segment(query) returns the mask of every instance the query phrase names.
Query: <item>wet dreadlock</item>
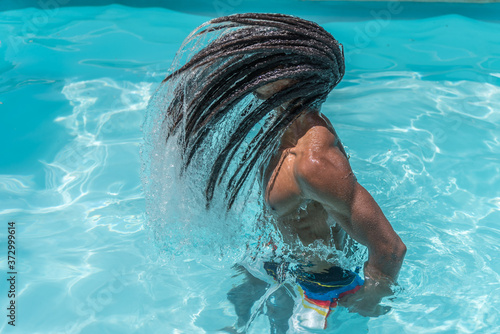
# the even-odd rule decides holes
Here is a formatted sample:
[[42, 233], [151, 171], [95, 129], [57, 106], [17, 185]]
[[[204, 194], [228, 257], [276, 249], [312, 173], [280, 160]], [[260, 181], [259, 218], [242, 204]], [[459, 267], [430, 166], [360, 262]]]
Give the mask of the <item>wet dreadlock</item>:
[[[209, 43], [186, 59], [186, 63], [165, 78], [163, 84], [172, 85], [173, 96], [164, 107], [167, 140], [176, 134], [182, 152], [183, 168], [184, 172], [207, 141], [217, 140], [218, 152], [211, 161], [207, 160], [209, 170], [205, 188], [205, 196], [208, 208], [214, 195], [214, 190], [225, 176], [230, 163], [238, 156], [239, 160], [227, 179], [226, 208], [230, 209], [243, 185], [258, 163], [263, 152], [268, 152], [280, 138], [282, 131], [302, 113], [323, 103], [329, 93], [341, 80], [345, 71], [343, 52], [340, 44], [326, 31], [315, 23], [296, 17], [278, 14], [265, 14], [249, 13], [216, 18], [200, 26], [187, 37], [176, 58], [181, 58], [188, 48], [195, 49], [205, 42]], [[294, 79], [296, 83], [263, 101], [248, 98], [257, 88], [281, 79]], [[255, 133], [248, 145], [241, 145], [253, 128], [275, 109], [287, 101], [287, 109], [266, 121], [265, 126]], [[232, 121], [221, 128], [220, 123], [230, 116]], [[237, 108], [237, 118], [233, 114]]]

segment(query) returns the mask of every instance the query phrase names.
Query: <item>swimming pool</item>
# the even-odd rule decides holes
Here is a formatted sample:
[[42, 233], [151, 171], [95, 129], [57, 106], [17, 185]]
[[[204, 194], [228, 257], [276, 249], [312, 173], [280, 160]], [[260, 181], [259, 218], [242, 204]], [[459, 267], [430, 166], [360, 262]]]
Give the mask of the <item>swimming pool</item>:
[[[175, 249], [176, 256], [159, 254], [145, 225], [145, 206], [140, 177], [141, 127], [148, 99], [165, 74], [179, 45], [190, 31], [209, 18], [201, 7], [199, 15], [161, 8], [136, 8], [114, 5], [99, 7], [63, 7], [51, 11], [29, 8], [0, 12], [1, 126], [2, 145], [0, 175], [1, 246], [7, 248], [7, 222], [16, 221], [16, 329], [7, 324], [7, 309], [3, 306], [1, 332], [9, 333], [213, 333], [234, 323], [236, 316], [225, 295], [237, 281], [231, 266], [242, 250], [236, 249], [220, 256], [205, 252], [215, 240], [243, 241], [245, 236], [229, 236], [219, 229], [211, 236], [196, 235], [192, 245]], [[396, 298], [384, 302], [393, 308], [386, 316], [369, 319], [338, 310], [325, 333], [495, 333], [499, 325], [500, 289], [498, 252], [500, 236], [500, 64], [499, 22], [490, 17], [499, 7], [495, 4], [483, 6], [484, 17], [476, 7], [459, 6], [462, 15], [409, 14], [416, 4], [384, 3], [356, 18], [356, 6], [343, 4], [342, 13], [351, 13], [342, 20], [330, 3], [315, 3], [306, 12], [301, 2], [282, 11], [316, 20], [345, 45], [347, 74], [323, 107], [349, 151], [352, 166], [360, 182], [372, 193], [409, 249], [399, 279], [401, 289]], [[1, 305], [8, 305], [7, 263], [2, 250]], [[265, 316], [255, 317], [250, 333], [267, 333], [269, 325]], [[249, 11], [249, 5], [236, 1], [220, 10]]]

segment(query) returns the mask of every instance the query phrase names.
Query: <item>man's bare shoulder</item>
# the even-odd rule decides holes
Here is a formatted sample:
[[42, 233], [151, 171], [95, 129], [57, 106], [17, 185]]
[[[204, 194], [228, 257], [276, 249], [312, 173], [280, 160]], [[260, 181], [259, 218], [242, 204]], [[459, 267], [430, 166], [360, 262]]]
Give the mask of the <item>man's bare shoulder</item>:
[[295, 148], [294, 148], [297, 154], [309, 154], [320, 153], [330, 147], [339, 145], [340, 143], [337, 133], [326, 116], [320, 113], [309, 114], [301, 123], [302, 128], [301, 135]]
[[[324, 115], [317, 113], [303, 118], [295, 131], [300, 134], [295, 146], [284, 151], [281, 155], [281, 162], [270, 166], [273, 171], [270, 175], [266, 190], [266, 201], [274, 208], [281, 212], [291, 211], [305, 199], [314, 199], [306, 195], [312, 190], [319, 190], [325, 185], [324, 180], [340, 177], [351, 172], [350, 167], [342, 151], [340, 142], [333, 128]], [[332, 175], [332, 168], [338, 175]]]
[[298, 141], [295, 149], [297, 153], [306, 154], [312, 154], [324, 151], [330, 147], [335, 145], [338, 139], [336, 135], [329, 129], [325, 126], [321, 125], [315, 125], [310, 128]]
[[[336, 193], [343, 189], [352, 188], [352, 184], [354, 177], [352, 170], [342, 146], [335, 131], [326, 126], [318, 126], [311, 127], [305, 135], [301, 138], [302, 142], [298, 142], [294, 169], [296, 180], [303, 194], [308, 195], [322, 193], [328, 191], [332, 195], [336, 197], [344, 197], [341, 193]], [[312, 196], [314, 200], [317, 196]]]
[[320, 169], [332, 167], [338, 169], [338, 168], [345, 169], [347, 166], [350, 172], [350, 167], [344, 150], [337, 135], [333, 129], [324, 125], [314, 125], [301, 138], [294, 149], [296, 157], [295, 162], [296, 171], [300, 174], [311, 169], [313, 173]]

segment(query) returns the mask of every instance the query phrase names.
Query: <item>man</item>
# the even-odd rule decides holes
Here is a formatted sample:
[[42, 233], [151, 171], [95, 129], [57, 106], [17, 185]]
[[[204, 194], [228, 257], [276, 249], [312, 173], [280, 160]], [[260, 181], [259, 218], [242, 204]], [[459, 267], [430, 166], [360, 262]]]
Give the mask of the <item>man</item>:
[[[343, 249], [347, 234], [358, 242], [368, 247], [369, 258], [364, 267], [365, 283], [355, 294], [347, 296], [340, 302], [352, 311], [369, 316], [377, 315], [380, 311], [378, 304], [383, 297], [391, 294], [390, 286], [395, 283], [406, 251], [406, 247], [394, 230], [373, 198], [357, 181], [349, 164], [347, 155], [334, 129], [328, 119], [316, 109], [303, 114], [286, 129], [277, 153], [268, 166], [264, 177], [266, 186], [265, 200], [288, 234], [295, 234], [305, 246], [319, 240], [327, 244], [333, 241], [338, 249]], [[285, 87], [294, 84], [289, 80], [282, 80], [259, 88], [256, 92], [260, 98], [268, 98]], [[308, 271], [321, 272], [329, 263], [315, 263]], [[306, 214], [299, 216], [293, 214], [308, 200]], [[328, 216], [332, 217], [339, 226], [331, 227], [327, 222]]]
[[[368, 192], [356, 181], [341, 143], [330, 122], [320, 112], [320, 106], [344, 75], [345, 67], [341, 45], [326, 31], [313, 22], [286, 15], [248, 13], [214, 19], [196, 29], [186, 40], [174, 60], [174, 70], [164, 81], [151, 104], [161, 113], [158, 133], [166, 133], [168, 144], [174, 137], [181, 153], [183, 175], [189, 175], [190, 167], [205, 189], [206, 207], [210, 207], [218, 190], [226, 195], [225, 207], [231, 209], [248, 180], [253, 180], [252, 175], [260, 174], [263, 179], [265, 210], [271, 213], [298, 266], [277, 257], [264, 263], [264, 270], [282, 285], [266, 300], [273, 332], [286, 332], [294, 303], [290, 296], [293, 292], [285, 287], [295, 280], [303, 299], [303, 304], [317, 313], [301, 314], [302, 323], [310, 327], [325, 327], [329, 312], [339, 303], [352, 311], [368, 316], [377, 316], [384, 312], [379, 305], [380, 300], [391, 293], [390, 286], [395, 283], [406, 251], [405, 246]], [[302, 248], [318, 242], [342, 250], [351, 238], [368, 247], [369, 257], [364, 267], [365, 282], [355, 273], [333, 265], [334, 259], [303, 253]], [[265, 293], [268, 285], [240, 267], [248, 282], [229, 291], [228, 297], [235, 305], [240, 327], [250, 324], [252, 303]]]
[[[301, 325], [311, 328], [326, 328], [328, 315], [339, 303], [351, 311], [366, 316], [378, 316], [388, 311], [379, 305], [382, 298], [392, 294], [391, 286], [395, 284], [407, 248], [394, 230], [373, 198], [356, 180], [343, 147], [332, 125], [318, 109], [311, 109], [301, 115], [286, 129], [280, 141], [280, 146], [262, 174], [265, 191], [266, 208], [275, 218], [284, 240], [292, 244], [298, 238], [303, 246], [308, 246], [318, 241], [326, 245], [332, 245], [339, 250], [344, 250], [350, 237], [368, 247], [369, 257], [364, 268], [364, 282], [354, 273], [331, 265], [332, 259], [326, 260], [307, 254], [307, 261], [299, 250], [293, 255], [296, 262], [308, 264], [293, 271], [303, 301], [294, 307], [293, 289], [288, 286], [281, 287], [271, 295], [273, 302], [266, 302], [273, 332], [284, 334], [289, 327], [289, 320], [293, 312]], [[250, 320], [250, 310], [254, 302], [264, 294], [268, 286], [240, 266], [240, 271], [246, 275], [246, 282], [230, 291], [229, 298], [235, 305], [239, 318], [239, 327]], [[294, 84], [294, 80], [282, 79], [259, 88], [254, 92], [257, 97], [264, 100]], [[264, 263], [265, 270], [281, 284], [285, 281], [277, 272], [292, 271], [278, 263]], [[277, 108], [279, 112], [285, 112], [287, 103]], [[313, 274], [314, 280], [308, 279]]]

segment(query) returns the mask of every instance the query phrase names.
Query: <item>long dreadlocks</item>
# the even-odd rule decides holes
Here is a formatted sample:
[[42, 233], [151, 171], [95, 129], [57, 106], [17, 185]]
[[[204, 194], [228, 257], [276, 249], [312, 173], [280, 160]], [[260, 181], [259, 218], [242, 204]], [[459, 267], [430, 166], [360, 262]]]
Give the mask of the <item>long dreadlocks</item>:
[[[282, 131], [302, 113], [323, 103], [329, 93], [341, 80], [345, 71], [343, 52], [340, 44], [326, 31], [315, 23], [296, 17], [278, 14], [265, 14], [249, 13], [216, 18], [200, 26], [188, 36], [176, 57], [174, 65], [185, 60], [185, 64], [176, 69], [164, 79], [162, 85], [168, 85], [172, 95], [162, 105], [164, 116], [163, 125], [168, 140], [176, 136], [182, 156], [182, 167], [183, 173], [204, 149], [210, 151], [209, 158], [205, 155], [201, 160], [207, 172], [204, 185], [207, 208], [213, 198], [215, 188], [224, 178], [226, 187], [226, 209], [230, 209], [243, 185], [257, 166], [263, 162], [262, 157], [279, 142]], [[293, 79], [295, 84], [276, 93], [263, 102], [251, 96], [259, 87], [281, 79]], [[286, 110], [269, 117], [273, 110], [288, 101]], [[257, 131], [251, 130], [261, 122], [266, 123]], [[251, 138], [249, 143], [243, 144], [249, 133]], [[229, 168], [230, 163], [235, 163], [234, 168]]]

